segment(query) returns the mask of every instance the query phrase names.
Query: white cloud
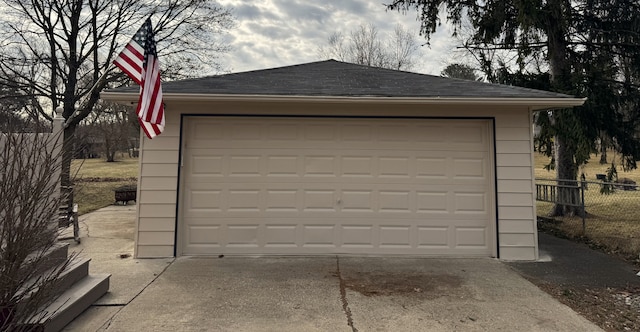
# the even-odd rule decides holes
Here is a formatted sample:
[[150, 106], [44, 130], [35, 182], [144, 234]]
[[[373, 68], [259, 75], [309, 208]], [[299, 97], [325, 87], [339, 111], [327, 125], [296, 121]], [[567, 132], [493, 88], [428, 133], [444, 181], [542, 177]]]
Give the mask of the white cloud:
[[[331, 0], [319, 2], [313, 2], [306, 0], [265, 0], [248, 3], [242, 0], [218, 0], [221, 5], [232, 9], [235, 16], [237, 27], [230, 31], [225, 40], [229, 41], [232, 51], [221, 57], [222, 65], [229, 70], [235, 72], [269, 68], [322, 60], [317, 53], [318, 47], [326, 44], [329, 36], [335, 32], [348, 33], [361, 25], [372, 24], [378, 29], [381, 35], [390, 34], [398, 22], [410, 31], [415, 32], [418, 42], [427, 43], [423, 37], [418, 36], [419, 26], [414, 11], [404, 14], [387, 10], [380, 2], [367, 0]], [[451, 56], [454, 46], [450, 30], [445, 26], [431, 37], [431, 47], [422, 46], [417, 57], [417, 64], [412, 71], [430, 74], [439, 75], [442, 68], [452, 61]]]

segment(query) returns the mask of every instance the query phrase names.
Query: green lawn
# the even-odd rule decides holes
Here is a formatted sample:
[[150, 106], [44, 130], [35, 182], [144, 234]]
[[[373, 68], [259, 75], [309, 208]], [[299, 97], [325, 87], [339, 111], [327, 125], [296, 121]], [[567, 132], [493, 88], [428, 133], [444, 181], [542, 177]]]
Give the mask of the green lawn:
[[74, 189], [75, 195], [74, 200], [78, 205], [80, 214], [91, 212], [114, 203], [114, 189], [121, 186], [136, 184], [139, 170], [138, 158], [122, 158], [115, 162], [107, 162], [102, 159], [73, 160], [72, 165], [72, 174], [75, 184]]

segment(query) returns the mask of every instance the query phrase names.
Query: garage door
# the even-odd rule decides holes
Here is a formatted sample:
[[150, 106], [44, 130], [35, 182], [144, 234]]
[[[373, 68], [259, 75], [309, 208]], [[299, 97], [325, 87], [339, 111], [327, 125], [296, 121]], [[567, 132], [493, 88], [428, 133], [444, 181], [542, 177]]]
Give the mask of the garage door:
[[183, 130], [184, 137], [179, 237], [183, 255], [252, 254], [360, 254], [469, 255], [490, 256], [493, 248], [494, 199], [492, 173], [492, 140], [489, 120], [357, 118], [187, 117]]

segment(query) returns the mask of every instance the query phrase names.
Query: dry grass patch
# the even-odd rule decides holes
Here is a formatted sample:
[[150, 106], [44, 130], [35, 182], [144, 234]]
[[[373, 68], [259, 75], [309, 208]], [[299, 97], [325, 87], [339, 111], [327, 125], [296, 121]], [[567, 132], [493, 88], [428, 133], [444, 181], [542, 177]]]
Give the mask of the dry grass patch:
[[[621, 159], [619, 155], [609, 151], [608, 156], [609, 156], [607, 164], [599, 164], [600, 157], [597, 155], [591, 155], [591, 158], [588, 163], [580, 167], [578, 174], [584, 173], [587, 181], [596, 181], [596, 174], [606, 174], [608, 169], [611, 165], [612, 161], [616, 166], [619, 178], [629, 178], [640, 184], [640, 170], [636, 169], [628, 172], [624, 172], [620, 163]], [[541, 154], [536, 153], [534, 157], [535, 177], [545, 179], [555, 179], [556, 174], [554, 170], [549, 171], [543, 168], [549, 163], [549, 158]]]
[[112, 162], [107, 162], [102, 159], [96, 159], [74, 160], [72, 163], [72, 174], [75, 174], [76, 179], [89, 178], [137, 178], [139, 169], [138, 160], [137, 158], [127, 158]]
[[72, 165], [72, 174], [75, 174], [75, 201], [78, 205], [79, 210], [79, 214], [88, 213], [115, 203], [114, 189], [124, 185], [136, 185], [139, 170], [138, 159], [132, 158], [125, 158], [118, 161], [108, 163], [102, 159], [73, 160]]
[[75, 184], [75, 201], [78, 205], [79, 214], [82, 215], [113, 204], [115, 203], [114, 189], [121, 186], [126, 185], [135, 184], [135, 182], [127, 181], [116, 181], [114, 182], [83, 182]]
[[[595, 174], [605, 174], [607, 169], [611, 166], [611, 158], [609, 164], [603, 165], [598, 163], [599, 157], [594, 155], [591, 162], [581, 167], [579, 174], [584, 172], [588, 182], [588, 188], [585, 192], [585, 208], [587, 212], [584, 231], [582, 217], [554, 217], [558, 222], [546, 226], [560, 231], [569, 237], [580, 238], [585, 238], [596, 245], [605, 247], [609, 251], [617, 252], [631, 258], [637, 258], [640, 251], [640, 191], [628, 191], [617, 189], [612, 193], [607, 195], [600, 193], [600, 185], [595, 180]], [[549, 159], [541, 155], [535, 155], [535, 172], [536, 178], [555, 179], [555, 172], [545, 170], [544, 166]], [[640, 170], [625, 172], [618, 165], [618, 178], [629, 178], [640, 184]], [[537, 215], [543, 217], [548, 216], [554, 204], [545, 202], [537, 202]], [[620, 160], [619, 156], [615, 156], [613, 160]], [[609, 156], [614, 156], [611, 152]]]

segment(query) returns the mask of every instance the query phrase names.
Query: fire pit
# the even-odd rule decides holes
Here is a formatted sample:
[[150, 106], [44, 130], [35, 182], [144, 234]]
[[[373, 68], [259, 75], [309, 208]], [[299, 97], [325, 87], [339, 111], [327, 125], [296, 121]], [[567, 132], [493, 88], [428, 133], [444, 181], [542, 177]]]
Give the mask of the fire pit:
[[117, 204], [121, 202], [123, 205], [127, 205], [129, 201], [134, 201], [135, 204], [136, 200], [137, 190], [137, 185], [125, 185], [127, 186], [122, 186], [117, 188], [114, 190], [115, 196], [115, 204]]

